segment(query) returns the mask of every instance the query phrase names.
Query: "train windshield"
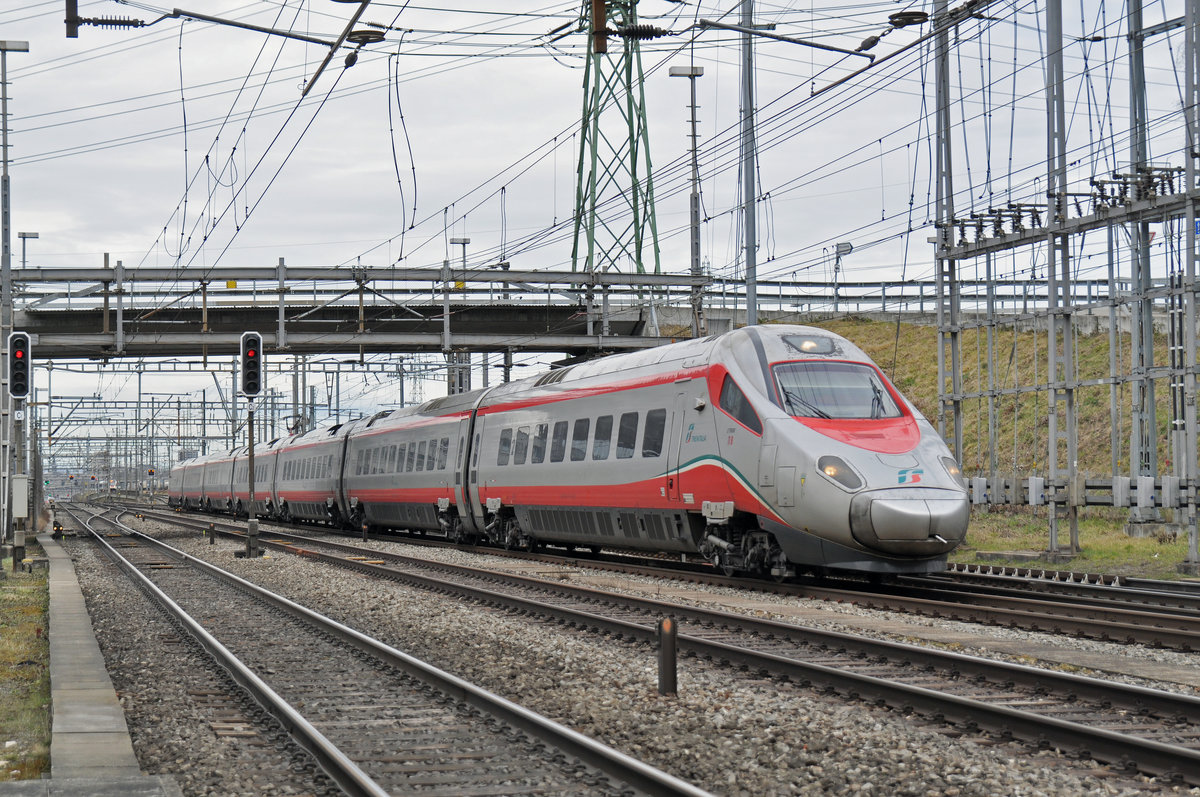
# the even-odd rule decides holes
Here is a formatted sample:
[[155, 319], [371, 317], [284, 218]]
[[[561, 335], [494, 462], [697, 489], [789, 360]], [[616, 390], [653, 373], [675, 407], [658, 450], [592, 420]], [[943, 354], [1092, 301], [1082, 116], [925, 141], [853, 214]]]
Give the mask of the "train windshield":
[[855, 419], [899, 418], [901, 411], [876, 370], [866, 365], [844, 362], [810, 361], [778, 364], [773, 368], [781, 399], [787, 412], [796, 417]]

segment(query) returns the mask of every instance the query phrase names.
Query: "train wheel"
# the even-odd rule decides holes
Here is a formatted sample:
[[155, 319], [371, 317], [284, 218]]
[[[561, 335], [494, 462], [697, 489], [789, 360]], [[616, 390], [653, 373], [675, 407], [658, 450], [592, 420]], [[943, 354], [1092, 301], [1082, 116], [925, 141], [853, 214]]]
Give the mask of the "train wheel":
[[773, 544], [768, 559], [767, 571], [774, 582], [781, 583], [788, 581], [795, 574], [786, 556], [778, 544]]
[[736, 568], [732, 565], [730, 555], [728, 551], [719, 548], [714, 552], [712, 560], [714, 567], [727, 576], [733, 576], [736, 572]]

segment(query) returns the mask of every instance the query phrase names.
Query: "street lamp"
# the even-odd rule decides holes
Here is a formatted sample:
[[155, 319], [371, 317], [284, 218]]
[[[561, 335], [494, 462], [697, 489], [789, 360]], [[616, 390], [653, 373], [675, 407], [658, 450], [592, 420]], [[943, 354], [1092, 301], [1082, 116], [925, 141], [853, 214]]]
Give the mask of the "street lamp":
[[[470, 352], [448, 352], [448, 371], [451, 393], [457, 393], [466, 392], [470, 387]], [[449, 244], [462, 246], [462, 279], [458, 284], [463, 291], [464, 299], [466, 296], [466, 256], [467, 246], [472, 240], [468, 237], [450, 237]]]
[[22, 244], [22, 258], [21, 263], [22, 269], [26, 268], [27, 263], [26, 254], [26, 243], [28, 239], [39, 239], [39, 233], [35, 232], [18, 232], [18, 236], [21, 240]]
[[[689, 79], [691, 99], [690, 103], [691, 115], [690, 125], [692, 180], [692, 189], [690, 198], [691, 254], [691, 272], [694, 277], [701, 276], [700, 231], [700, 210], [696, 87], [696, 78], [704, 74], [703, 66], [671, 66], [668, 73], [672, 77], [685, 77]], [[692, 307], [692, 337], [700, 337], [704, 326], [701, 302], [702, 298], [699, 284], [692, 287], [691, 301]]]
[[839, 299], [839, 278], [840, 274], [842, 257], [849, 254], [853, 251], [853, 245], [848, 242], [839, 242], [835, 246], [834, 281], [834, 309], [835, 315], [838, 311]]

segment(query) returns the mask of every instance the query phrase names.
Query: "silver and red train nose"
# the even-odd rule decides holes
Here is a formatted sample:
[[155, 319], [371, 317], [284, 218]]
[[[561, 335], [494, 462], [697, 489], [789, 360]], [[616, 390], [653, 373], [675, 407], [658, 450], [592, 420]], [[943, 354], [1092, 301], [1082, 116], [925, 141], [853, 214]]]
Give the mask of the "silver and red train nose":
[[969, 501], [963, 492], [937, 488], [908, 487], [863, 491], [853, 497], [850, 508], [850, 525], [853, 536], [863, 546], [886, 553], [901, 555], [936, 555], [948, 552], [957, 546], [965, 536], [969, 514]]

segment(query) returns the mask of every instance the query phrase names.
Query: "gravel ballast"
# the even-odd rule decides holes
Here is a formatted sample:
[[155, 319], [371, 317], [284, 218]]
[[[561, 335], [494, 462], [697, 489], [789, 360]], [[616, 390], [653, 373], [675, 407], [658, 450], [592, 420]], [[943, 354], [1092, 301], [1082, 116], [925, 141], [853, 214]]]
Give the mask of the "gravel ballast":
[[[678, 697], [658, 696], [656, 651], [650, 646], [620, 642], [489, 609], [284, 555], [257, 560], [235, 559], [235, 543], [206, 544], [197, 535], [161, 534], [169, 543], [262, 585], [710, 791], [730, 795], [836, 794], [889, 795], [1027, 795], [1176, 793], [1200, 795], [1199, 791], [1103, 769], [1090, 762], [968, 735], [957, 739], [951, 729], [912, 717], [687, 658], [680, 659]], [[71, 549], [113, 680], [123, 699], [141, 764], [151, 774], [175, 774], [186, 794], [325, 793], [329, 783], [283, 755], [275, 771], [239, 771], [238, 745], [218, 738], [188, 692], [196, 682], [220, 684], [208, 669], [190, 660], [191, 646], [164, 641], [174, 631], [136, 590], [116, 584], [122, 577], [98, 563], [90, 546], [72, 542]], [[480, 557], [457, 551], [420, 548], [419, 555], [478, 565]], [[840, 605], [831, 608], [828, 627], [837, 627], [837, 612], [868, 610]], [[413, 547], [386, 542], [375, 545], [413, 553]], [[1023, 632], [970, 626], [982, 634]], [[142, 525], [150, 534], [165, 527], [145, 520]], [[1106, 643], [1059, 639], [1063, 644], [1102, 645]]]

